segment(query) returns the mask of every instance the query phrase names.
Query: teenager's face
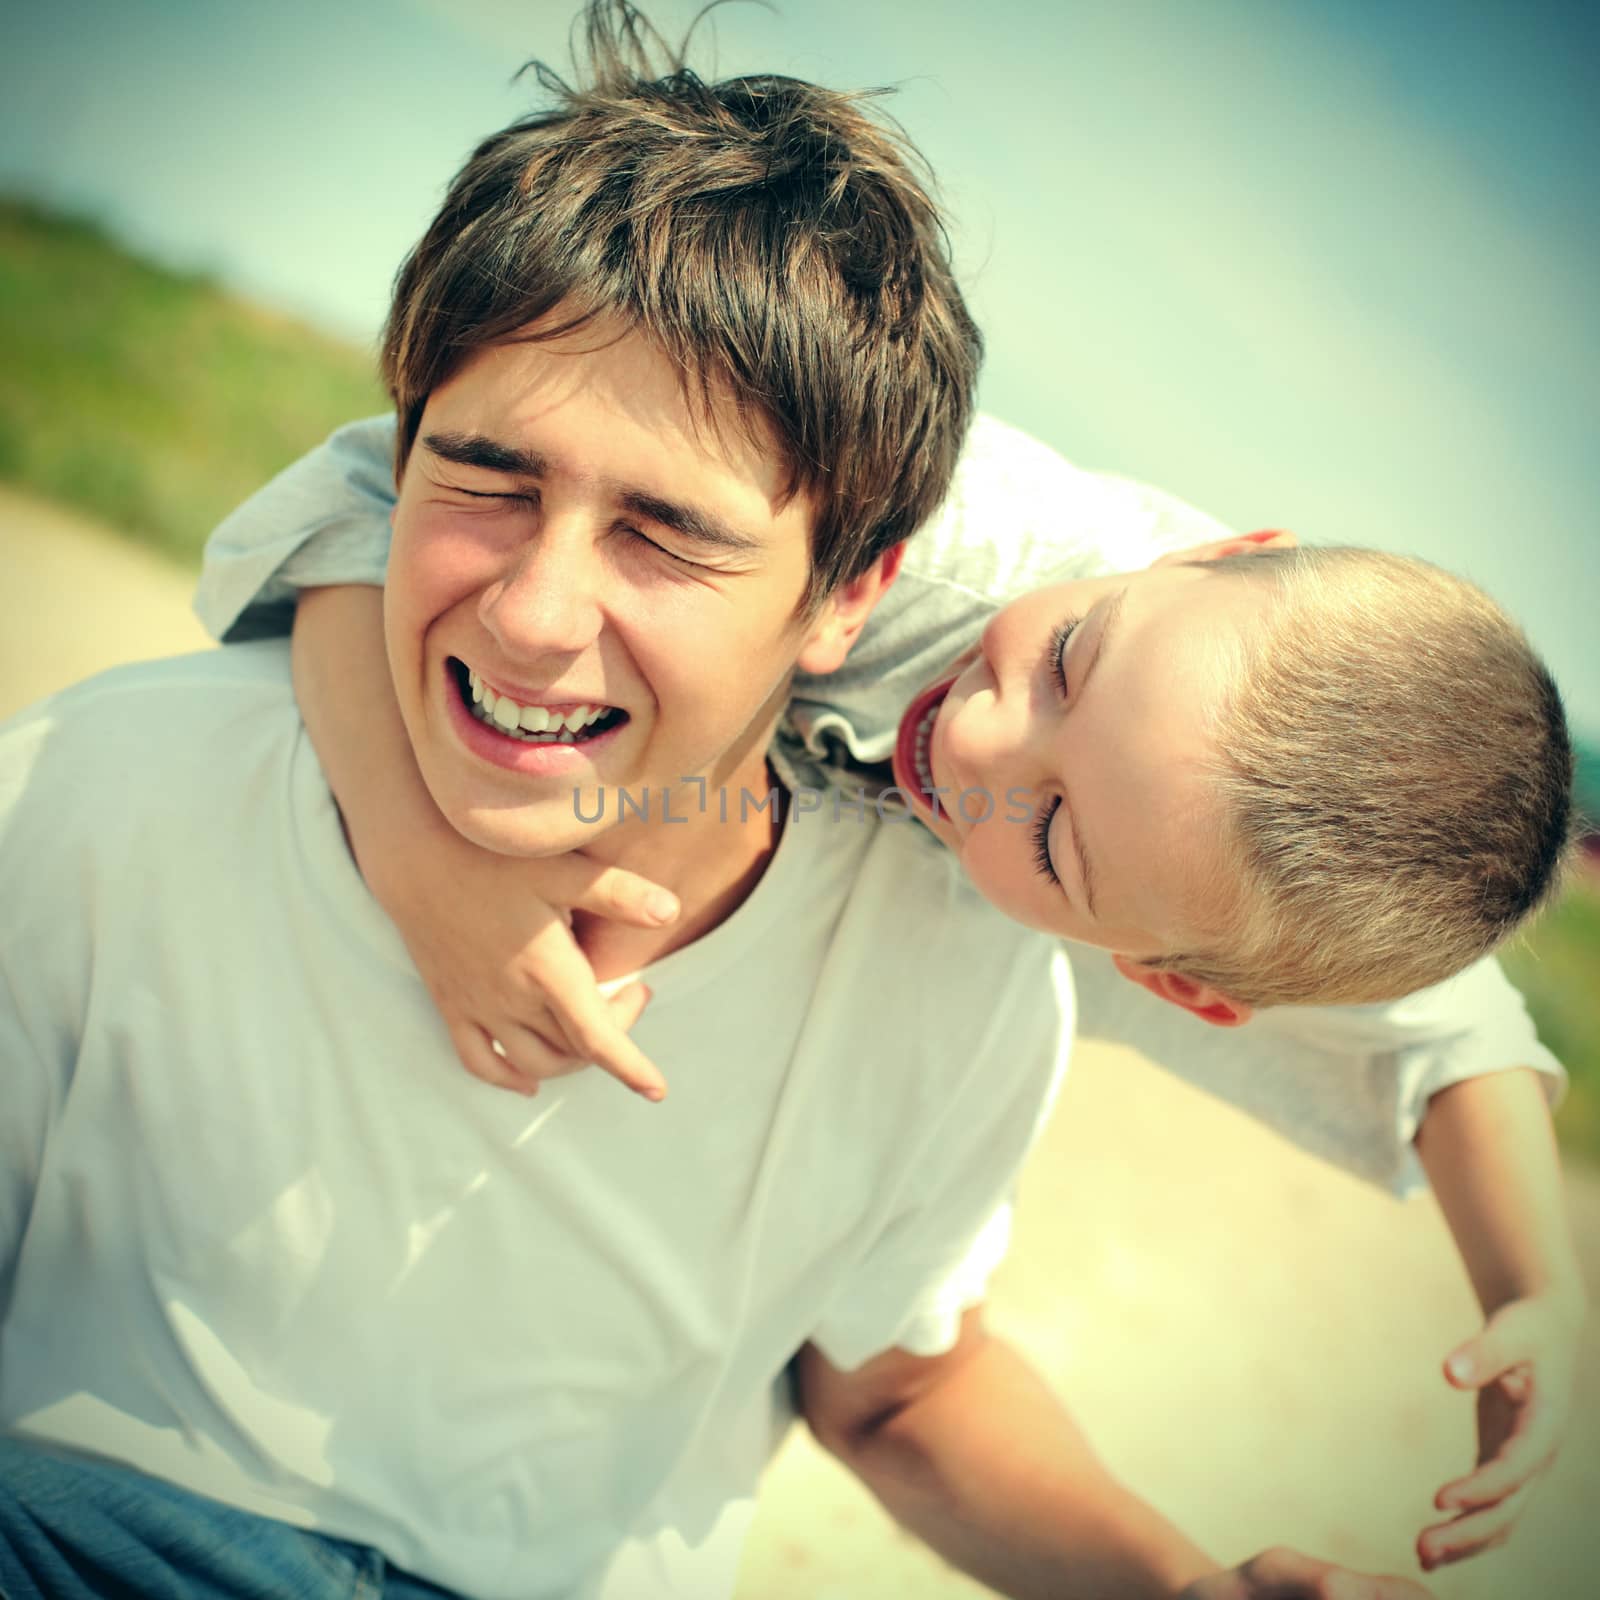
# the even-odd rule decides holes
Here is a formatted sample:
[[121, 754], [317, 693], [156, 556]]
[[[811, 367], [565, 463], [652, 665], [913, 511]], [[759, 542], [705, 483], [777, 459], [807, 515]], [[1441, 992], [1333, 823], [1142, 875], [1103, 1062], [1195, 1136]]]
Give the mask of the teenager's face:
[[489, 849], [535, 856], [594, 843], [600, 828], [617, 825], [620, 786], [635, 796], [676, 789], [675, 814], [699, 791], [685, 780], [765, 789], [765, 743], [797, 660], [811, 670], [832, 669], [832, 610], [804, 624], [794, 614], [808, 576], [810, 510], [799, 498], [784, 501], [784, 468], [734, 430], [705, 428], [687, 406], [677, 369], [636, 333], [595, 348], [616, 331], [595, 327], [554, 341], [507, 343], [483, 350], [429, 397], [399, 491], [385, 604], [388, 652], [402, 715], [421, 770], [438, 807], [461, 833]]
[[1205, 894], [1223, 880], [1220, 818], [1205, 776], [1211, 713], [1225, 691], [1240, 633], [1261, 601], [1257, 587], [1216, 577], [1195, 566], [1162, 564], [1145, 572], [1067, 584], [1035, 592], [999, 612], [957, 672], [928, 689], [907, 712], [895, 768], [903, 788], [915, 783], [916, 736], [927, 731], [925, 767], [946, 793], [940, 817], [917, 810], [958, 854], [976, 887], [1001, 910], [1025, 924], [1138, 958], [1191, 948], [1201, 933]]

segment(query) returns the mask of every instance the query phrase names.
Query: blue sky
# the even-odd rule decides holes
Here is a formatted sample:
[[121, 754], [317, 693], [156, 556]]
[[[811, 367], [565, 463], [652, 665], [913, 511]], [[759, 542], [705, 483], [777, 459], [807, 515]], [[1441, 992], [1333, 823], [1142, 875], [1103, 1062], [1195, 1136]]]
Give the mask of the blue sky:
[[[1053, 0], [780, 0], [780, 11], [733, 4], [715, 14], [715, 69], [782, 71], [840, 86], [898, 85], [891, 107], [940, 174], [962, 276], [990, 343], [982, 402], [1081, 461], [1158, 482], [1231, 522], [1412, 551], [1475, 577], [1521, 619], [1554, 666], [1579, 727], [1600, 738], [1600, 439], [1600, 95], [1600, 7], [1473, 0]], [[571, 0], [216, 0], [59, 0], [10, 19], [0, 73], [0, 182], [100, 217], [130, 241], [355, 337], [371, 339], [394, 268], [474, 139], [529, 107], [530, 91], [507, 80], [530, 55], [564, 62]], [[695, 7], [659, 0], [650, 12], [676, 33]]]

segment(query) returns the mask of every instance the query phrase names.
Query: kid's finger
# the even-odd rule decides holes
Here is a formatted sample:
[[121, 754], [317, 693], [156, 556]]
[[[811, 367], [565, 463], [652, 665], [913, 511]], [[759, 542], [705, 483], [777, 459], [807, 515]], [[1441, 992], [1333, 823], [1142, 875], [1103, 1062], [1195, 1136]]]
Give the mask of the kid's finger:
[[1465, 1478], [1444, 1486], [1435, 1497], [1435, 1505], [1442, 1511], [1469, 1512], [1497, 1505], [1526, 1485], [1548, 1465], [1554, 1453], [1554, 1442], [1549, 1428], [1541, 1427], [1517, 1432], [1498, 1456]]
[[448, 1030], [459, 1060], [469, 1074], [492, 1086], [525, 1094], [535, 1093], [537, 1085], [524, 1079], [509, 1062], [494, 1051], [491, 1036], [475, 1023], [449, 1023]]
[[1501, 1375], [1500, 1384], [1507, 1398], [1515, 1404], [1521, 1405], [1527, 1402], [1533, 1389], [1531, 1374], [1526, 1367], [1517, 1367]]
[[[1492, 1456], [1480, 1462], [1474, 1471], [1440, 1489], [1434, 1502], [1441, 1510], [1468, 1511], [1497, 1503], [1549, 1465], [1558, 1448], [1564, 1422], [1557, 1408], [1542, 1394], [1535, 1392], [1528, 1404], [1511, 1409], [1511, 1424]], [[1479, 1398], [1480, 1409], [1496, 1396], [1492, 1389]]]
[[676, 896], [648, 879], [620, 867], [602, 865], [576, 853], [546, 860], [541, 867], [551, 881], [552, 893], [545, 896], [554, 903], [605, 918], [648, 928], [662, 927], [676, 919], [680, 908]]
[[639, 984], [640, 994], [625, 1003], [621, 1013], [626, 1020], [618, 1021], [604, 1000], [596, 1010], [584, 1009], [562, 1019], [577, 1053], [611, 1075], [632, 1091], [653, 1102], [665, 1099], [667, 1084], [660, 1071], [629, 1037], [627, 1031], [643, 1009], [649, 993]]
[[607, 1003], [614, 1024], [625, 1032], [631, 1031], [651, 997], [651, 992], [642, 981], [636, 981], [607, 997]]
[[596, 985], [590, 965], [575, 944], [561, 943], [548, 949], [541, 981], [549, 1005], [576, 1057], [593, 1063], [648, 1100], [660, 1100], [666, 1095], [666, 1083], [660, 1072], [629, 1037]]
[[1460, 1518], [1448, 1524], [1425, 1530], [1416, 1543], [1418, 1559], [1426, 1571], [1457, 1562], [1503, 1544], [1508, 1540], [1526, 1503], [1526, 1494], [1520, 1493], [1506, 1499], [1496, 1506]]
[[512, 1069], [521, 1082], [535, 1086], [542, 1081], [567, 1075], [583, 1068], [588, 1063], [569, 1052], [561, 1041], [547, 1037], [538, 1031], [518, 1023], [508, 1021], [502, 1024], [491, 1046]]
[[1445, 1377], [1456, 1387], [1463, 1389], [1481, 1389], [1509, 1370], [1530, 1359], [1530, 1353], [1520, 1342], [1506, 1337], [1492, 1325], [1452, 1352], [1444, 1362]]

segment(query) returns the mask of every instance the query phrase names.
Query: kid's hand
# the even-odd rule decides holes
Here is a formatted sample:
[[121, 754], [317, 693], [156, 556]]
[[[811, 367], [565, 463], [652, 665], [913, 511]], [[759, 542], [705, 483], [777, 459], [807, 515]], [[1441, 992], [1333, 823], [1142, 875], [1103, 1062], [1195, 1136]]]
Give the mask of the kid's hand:
[[1477, 1392], [1478, 1464], [1475, 1471], [1442, 1487], [1435, 1496], [1436, 1508], [1453, 1513], [1452, 1519], [1424, 1529], [1416, 1550], [1424, 1570], [1431, 1570], [1506, 1542], [1539, 1475], [1551, 1464], [1561, 1445], [1571, 1401], [1581, 1313], [1570, 1301], [1550, 1294], [1510, 1301], [1491, 1316], [1481, 1333], [1453, 1351], [1444, 1364], [1445, 1377], [1455, 1388]]
[[1233, 1569], [1198, 1580], [1183, 1590], [1179, 1600], [1430, 1600], [1431, 1592], [1409, 1579], [1396, 1576], [1374, 1576], [1356, 1573], [1284, 1547], [1268, 1550]]
[[570, 916], [576, 910], [641, 927], [660, 928], [677, 918], [676, 897], [634, 873], [596, 863], [579, 853], [515, 863], [486, 858], [464, 842], [452, 852], [449, 886], [409, 879], [405, 885], [392, 882], [383, 898], [448, 1028], [456, 1053], [469, 1073], [489, 1083], [532, 1096], [541, 1081], [593, 1063], [650, 1100], [666, 1094], [664, 1077], [627, 1035], [650, 996], [640, 982], [607, 997], [600, 993], [592, 968], [570, 932]]

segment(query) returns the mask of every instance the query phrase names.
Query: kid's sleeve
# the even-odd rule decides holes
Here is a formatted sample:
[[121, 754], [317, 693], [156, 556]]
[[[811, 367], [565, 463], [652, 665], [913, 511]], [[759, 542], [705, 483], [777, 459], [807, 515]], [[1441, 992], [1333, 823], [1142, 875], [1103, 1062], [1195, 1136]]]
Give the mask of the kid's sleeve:
[[1407, 1187], [1421, 1187], [1426, 1181], [1411, 1146], [1433, 1096], [1451, 1085], [1491, 1073], [1526, 1067], [1536, 1071], [1551, 1109], [1559, 1105], [1567, 1085], [1567, 1073], [1557, 1058], [1540, 1042], [1522, 996], [1493, 958], [1485, 958], [1448, 982], [1394, 1003], [1395, 1021], [1413, 1037], [1397, 1047], [1398, 1093], [1396, 1135], [1408, 1156], [1404, 1175]]
[[393, 471], [394, 422], [385, 415], [350, 424], [274, 478], [222, 522], [208, 540], [194, 605], [203, 626], [222, 643], [288, 633], [299, 589], [352, 582], [382, 586], [388, 557], [391, 513], [396, 499]]
[[1376, 1005], [1270, 1008], [1241, 1029], [1212, 1028], [1121, 978], [1102, 953], [1084, 950], [1074, 954], [1082, 1035], [1128, 1043], [1181, 1078], [1232, 1103], [1308, 1151], [1399, 1195], [1426, 1186], [1412, 1143], [1432, 1096], [1451, 1084], [1488, 1073], [1526, 1067], [1538, 1071], [1552, 1105], [1558, 1102], [1567, 1078], [1559, 1060], [1540, 1043], [1521, 996], [1490, 956], [1453, 978], [1397, 1000]]

